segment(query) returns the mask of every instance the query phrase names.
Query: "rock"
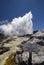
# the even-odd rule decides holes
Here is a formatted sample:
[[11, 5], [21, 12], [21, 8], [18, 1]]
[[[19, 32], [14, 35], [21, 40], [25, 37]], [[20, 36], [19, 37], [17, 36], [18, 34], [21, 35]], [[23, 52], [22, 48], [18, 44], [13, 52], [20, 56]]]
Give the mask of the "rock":
[[4, 43], [2, 42], [0, 42], [0, 48], [4, 46]]
[[[29, 37], [18, 37], [18, 36], [13, 36], [11, 39], [13, 40], [10, 40], [10, 38], [7, 38], [7, 39], [3, 40], [4, 43], [4, 46], [1, 46], [1, 48], [0, 48], [0, 65], [4, 65], [5, 64], [5, 65], [10, 65], [11, 64], [11, 65], [15, 65], [15, 62], [16, 60], [14, 60], [15, 56], [13, 54], [16, 53], [17, 51], [20, 51], [21, 52], [20, 50], [22, 50], [22, 48], [18, 47], [19, 44], [21, 44], [22, 41], [25, 41], [29, 39]], [[7, 40], [9, 40], [8, 43]], [[9, 60], [10, 60], [10, 63]], [[10, 57], [12, 57], [10, 58]], [[13, 60], [11, 61], [11, 60]], [[2, 45], [2, 44], [1, 45]], [[12, 59], [11, 59], [12, 58]], [[12, 62], [12, 63], [11, 62]], [[9, 63], [9, 64], [8, 63]]]
[[44, 62], [44, 54], [41, 52], [37, 53], [39, 54], [32, 53], [32, 64], [39, 64], [43, 62]]
[[[31, 39], [30, 39], [26, 42], [23, 43], [22, 41], [23, 44], [20, 44], [24, 50], [25, 53], [27, 51], [30, 55], [29, 51], [30, 52], [32, 53], [32, 62], [31, 60], [32, 64], [39, 64], [43, 62], [44, 62], [44, 29], [43, 31], [39, 31], [31, 36]], [[24, 57], [21, 58], [25, 58], [24, 60], [22, 59], [24, 61], [26, 59], [26, 53], [24, 56]], [[29, 57], [28, 55], [27, 57]]]
[[20, 65], [23, 61], [26, 65], [28, 63], [29, 53], [28, 52], [24, 52], [21, 54], [16, 54], [16, 63]]
[[[0, 55], [0, 65], [5, 65], [3, 64], [8, 65], [10, 65], [10, 64], [13, 65], [44, 65], [44, 30], [38, 30], [40, 31], [35, 31], [33, 34], [28, 36], [29, 35], [19, 36], [17, 37], [15, 36], [11, 38], [12, 40], [9, 39], [9, 38], [5, 40], [6, 42], [5, 41], [4, 46], [3, 45], [2, 47], [0, 43], [0, 50], [1, 53], [3, 49], [4, 53]], [[10, 49], [7, 51], [5, 50]], [[15, 52], [16, 54], [17, 55], [14, 54]], [[6, 41], [9, 40], [8, 42]], [[8, 63], [9, 63], [9, 64], [8, 64]]]
[[0, 50], [0, 55], [10, 50], [10, 48], [8, 47], [1, 47]]

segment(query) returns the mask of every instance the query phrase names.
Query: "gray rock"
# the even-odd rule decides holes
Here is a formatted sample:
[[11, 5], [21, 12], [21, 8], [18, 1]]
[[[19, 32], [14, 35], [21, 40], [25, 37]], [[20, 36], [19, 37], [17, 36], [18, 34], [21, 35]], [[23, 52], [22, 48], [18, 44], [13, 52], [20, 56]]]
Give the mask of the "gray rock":
[[[32, 35], [31, 39], [30, 39], [26, 42], [25, 42], [22, 44], [20, 44], [22, 47], [24, 51], [25, 52], [21, 54], [23, 55], [21, 56], [23, 61], [25, 62], [28, 61], [29, 56], [29, 52], [33, 53], [32, 54], [32, 62], [31, 60], [32, 64], [39, 64], [43, 62], [44, 62], [44, 29], [43, 31], [39, 31], [36, 33]], [[26, 52], [28, 52], [28, 56], [27, 53]]]
[[20, 65], [23, 61], [24, 63], [27, 64], [28, 64], [29, 53], [28, 52], [24, 52], [21, 54], [17, 54], [16, 57], [16, 63]]

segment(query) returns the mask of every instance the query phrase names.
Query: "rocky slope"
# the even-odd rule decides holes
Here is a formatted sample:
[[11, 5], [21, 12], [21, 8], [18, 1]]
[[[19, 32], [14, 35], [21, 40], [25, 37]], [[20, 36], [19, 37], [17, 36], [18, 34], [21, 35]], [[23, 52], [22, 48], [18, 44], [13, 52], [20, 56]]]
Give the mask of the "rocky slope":
[[31, 64], [36, 65], [44, 65], [44, 30], [41, 30], [37, 31], [33, 31], [35, 32], [31, 35], [29, 35], [17, 36], [9, 37], [2, 41], [4, 43], [1, 47], [1, 43], [0, 45], [0, 65], [33, 65]]
[[[23, 37], [16, 36], [12, 36], [14, 37], [9, 37], [1, 42], [0, 43], [0, 65], [5, 65], [3, 64], [8, 65], [15, 65], [14, 61], [14, 57], [16, 53], [16, 51], [22, 51], [22, 48], [19, 48], [18, 45], [22, 43], [21, 42], [25, 41], [29, 39], [29, 37], [25, 37], [21, 36]], [[13, 61], [12, 63], [10, 62]], [[7, 63], [6, 61], [7, 59]]]

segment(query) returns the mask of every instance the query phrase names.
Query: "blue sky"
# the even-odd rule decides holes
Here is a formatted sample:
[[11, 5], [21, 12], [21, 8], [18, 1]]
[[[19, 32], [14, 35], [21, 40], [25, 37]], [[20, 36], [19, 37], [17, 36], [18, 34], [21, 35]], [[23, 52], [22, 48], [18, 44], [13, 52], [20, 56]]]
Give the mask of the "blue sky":
[[13, 18], [17, 17], [22, 16], [26, 13], [30, 11], [31, 11], [33, 15], [33, 20], [32, 18], [33, 22], [33, 29], [35, 30], [39, 29], [37, 30], [42, 29], [44, 29], [44, 0], [0, 0], [0, 20], [1, 22], [5, 20], [11, 21]]

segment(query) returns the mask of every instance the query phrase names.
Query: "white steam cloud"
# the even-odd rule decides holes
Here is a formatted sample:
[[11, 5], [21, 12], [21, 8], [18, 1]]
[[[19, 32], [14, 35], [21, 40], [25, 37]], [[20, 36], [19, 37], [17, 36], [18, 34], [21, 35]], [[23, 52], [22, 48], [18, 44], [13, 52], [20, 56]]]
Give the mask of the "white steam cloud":
[[15, 35], [19, 35], [32, 34], [33, 32], [33, 26], [32, 19], [32, 15], [31, 10], [28, 14], [27, 12], [23, 17], [14, 18], [11, 22], [11, 23], [1, 25], [0, 28], [3, 32], [5, 35], [9, 35], [10, 36]]

